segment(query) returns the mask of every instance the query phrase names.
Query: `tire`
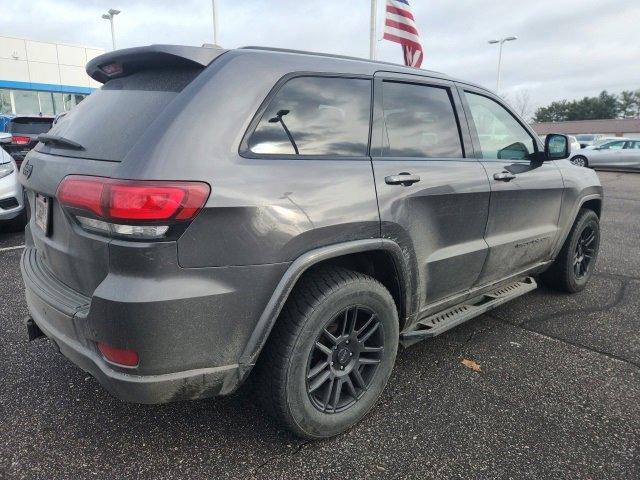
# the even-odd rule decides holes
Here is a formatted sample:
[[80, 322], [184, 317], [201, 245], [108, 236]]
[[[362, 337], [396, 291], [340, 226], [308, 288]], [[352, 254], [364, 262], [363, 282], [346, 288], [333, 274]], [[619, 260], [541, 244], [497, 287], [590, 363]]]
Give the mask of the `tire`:
[[588, 163], [588, 159], [582, 155], [578, 155], [570, 159], [571, 163], [577, 166], [588, 168], [589, 164]]
[[[551, 267], [540, 276], [544, 284], [555, 290], [571, 293], [576, 293], [584, 289], [593, 273], [598, 253], [600, 241], [600, 234], [599, 219], [594, 211], [586, 209], [581, 209], [561, 250]], [[575, 263], [582, 257], [587, 263]]]
[[[398, 347], [399, 331], [398, 315], [394, 301], [387, 289], [372, 277], [346, 269], [334, 267], [322, 267], [303, 276], [294, 289], [277, 322], [254, 370], [255, 394], [262, 405], [275, 420], [298, 436], [308, 439], [328, 438], [342, 433], [360, 421], [374, 405], [382, 393], [393, 368]], [[336, 395], [340, 385], [340, 395]]]

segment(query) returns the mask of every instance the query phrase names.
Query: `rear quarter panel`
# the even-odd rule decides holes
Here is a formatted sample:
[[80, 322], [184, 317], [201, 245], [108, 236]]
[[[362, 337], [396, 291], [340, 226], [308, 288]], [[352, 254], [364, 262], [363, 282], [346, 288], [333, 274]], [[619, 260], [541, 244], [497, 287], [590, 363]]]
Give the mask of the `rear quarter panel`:
[[290, 72], [311, 72], [368, 74], [366, 70], [353, 72], [353, 65], [346, 70], [339, 60], [305, 56], [242, 51], [233, 51], [222, 55], [183, 92], [183, 99], [168, 107], [170, 114], [162, 116], [129, 153], [118, 173], [124, 178], [203, 180], [211, 185], [212, 192], [205, 207], [178, 242], [179, 263], [183, 267], [223, 266], [289, 262], [315, 247], [351, 240], [379, 237], [379, 217], [371, 164], [368, 158], [349, 160], [253, 159], [240, 157], [239, 144], [256, 111], [278, 80]]

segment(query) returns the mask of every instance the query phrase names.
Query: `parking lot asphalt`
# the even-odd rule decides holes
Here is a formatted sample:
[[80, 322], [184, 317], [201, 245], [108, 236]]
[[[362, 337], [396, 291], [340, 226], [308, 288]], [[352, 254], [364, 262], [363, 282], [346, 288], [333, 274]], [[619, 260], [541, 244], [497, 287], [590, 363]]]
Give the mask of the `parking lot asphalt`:
[[[19, 268], [21, 234], [0, 234], [0, 478], [168, 478], [475, 478], [534, 478], [629, 479], [640, 477], [640, 174], [600, 173], [606, 196], [602, 221], [602, 243], [596, 273], [587, 289], [576, 295], [560, 294], [541, 288], [438, 337], [400, 352], [392, 378], [380, 402], [362, 423], [340, 437], [322, 442], [304, 442], [272, 425], [244, 389], [231, 397], [153, 406], [126, 404], [111, 397], [90, 377], [58, 354], [47, 339], [28, 343], [21, 320], [27, 314]], [[466, 359], [479, 363], [480, 373], [460, 363]]]

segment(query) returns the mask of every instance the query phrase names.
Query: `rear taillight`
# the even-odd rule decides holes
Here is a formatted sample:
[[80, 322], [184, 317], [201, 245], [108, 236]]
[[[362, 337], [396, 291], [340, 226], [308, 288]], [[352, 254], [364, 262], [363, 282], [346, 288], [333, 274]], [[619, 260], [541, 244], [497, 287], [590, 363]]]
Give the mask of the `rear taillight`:
[[59, 187], [56, 196], [61, 205], [74, 216], [80, 225], [85, 229], [127, 238], [153, 239], [164, 238], [172, 227], [186, 224], [193, 219], [206, 202], [210, 192], [209, 184], [201, 182], [175, 181], [142, 181], [122, 180], [99, 177], [70, 175], [64, 178]]
[[14, 144], [23, 145], [27, 144], [31, 141], [31, 137], [17, 135], [13, 135], [12, 138], [11, 142]]
[[101, 342], [97, 342], [97, 347], [105, 359], [111, 362], [122, 366], [131, 367], [137, 366], [139, 362], [139, 356], [137, 352], [132, 350], [117, 347]]

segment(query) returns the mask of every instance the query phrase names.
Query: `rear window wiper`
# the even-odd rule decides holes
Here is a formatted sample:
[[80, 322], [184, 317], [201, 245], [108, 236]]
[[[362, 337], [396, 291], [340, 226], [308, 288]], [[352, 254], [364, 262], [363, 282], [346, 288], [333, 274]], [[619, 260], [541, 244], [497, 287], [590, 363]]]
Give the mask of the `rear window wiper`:
[[44, 133], [38, 136], [38, 141], [47, 144], [53, 144], [57, 145], [61, 147], [79, 150], [84, 150], [84, 147], [78, 143], [61, 136]]

